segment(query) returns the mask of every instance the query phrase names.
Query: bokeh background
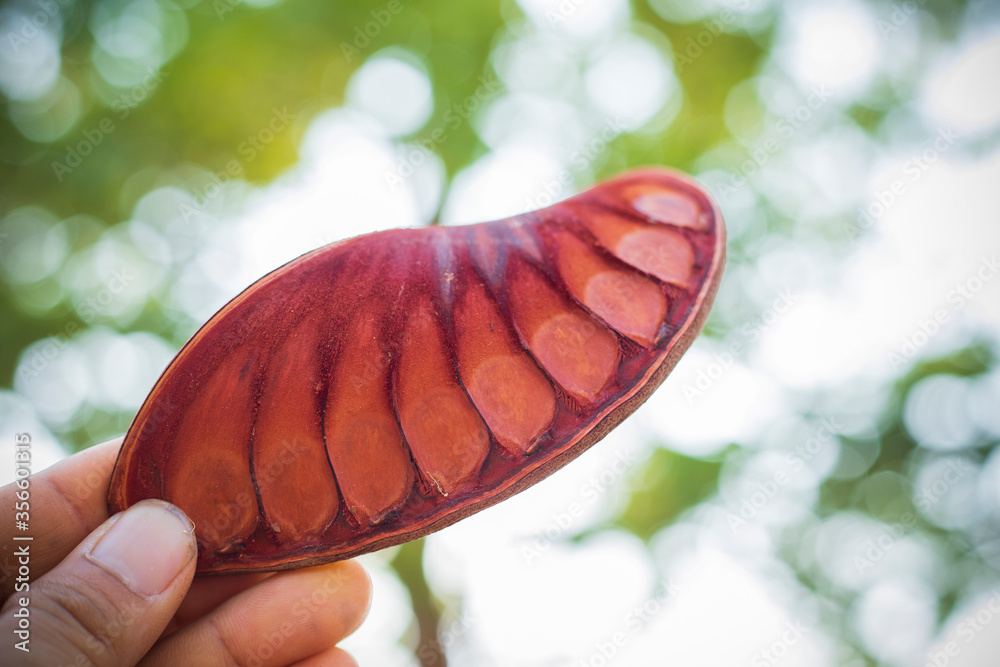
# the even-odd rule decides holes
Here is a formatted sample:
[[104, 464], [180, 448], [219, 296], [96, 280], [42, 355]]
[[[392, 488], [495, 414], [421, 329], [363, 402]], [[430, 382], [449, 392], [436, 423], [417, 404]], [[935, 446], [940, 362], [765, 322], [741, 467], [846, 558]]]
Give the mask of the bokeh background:
[[13, 476], [13, 432], [32, 433], [36, 468], [123, 432], [170, 357], [213, 312], [262, 274], [319, 245], [379, 228], [479, 221], [542, 207], [631, 166], [664, 163], [694, 173], [715, 194], [727, 219], [729, 240], [727, 272], [705, 332], [657, 394], [619, 429], [559, 474], [509, 501], [418, 542], [364, 557], [376, 585], [371, 617], [346, 644], [362, 665], [602, 667], [606, 665], [993, 665], [1000, 652], [1000, 180], [1000, 5], [990, 1], [760, 0], [393, 0], [386, 2], [274, 0], [9, 0], [0, 5], [0, 469], [4, 483]]

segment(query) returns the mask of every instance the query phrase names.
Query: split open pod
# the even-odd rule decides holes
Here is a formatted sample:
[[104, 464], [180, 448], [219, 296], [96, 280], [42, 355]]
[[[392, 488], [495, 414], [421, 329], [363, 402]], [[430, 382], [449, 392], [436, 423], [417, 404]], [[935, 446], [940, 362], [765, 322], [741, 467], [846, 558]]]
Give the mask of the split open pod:
[[659, 168], [631, 172], [548, 208], [503, 220], [465, 226], [391, 230], [334, 243], [304, 255], [260, 279], [213, 316], [183, 348], [161, 376], [133, 422], [118, 457], [108, 496], [112, 513], [147, 498], [163, 498], [180, 506], [196, 523], [199, 573], [287, 569], [342, 559], [420, 537], [496, 503], [541, 480], [593, 445], [639, 406], [664, 379], [701, 329], [721, 277], [725, 245], [722, 217], [706, 192], [687, 177]]

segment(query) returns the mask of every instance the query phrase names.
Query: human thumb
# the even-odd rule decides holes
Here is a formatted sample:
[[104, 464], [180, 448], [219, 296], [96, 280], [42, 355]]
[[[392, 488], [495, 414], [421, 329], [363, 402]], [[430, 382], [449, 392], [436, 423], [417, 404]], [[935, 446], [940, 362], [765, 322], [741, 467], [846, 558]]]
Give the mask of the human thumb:
[[[13, 659], [5, 664], [32, 665], [95, 665], [99, 667], [136, 664], [160, 636], [187, 592], [194, 574], [196, 550], [193, 525], [179, 508], [159, 500], [145, 500], [114, 516], [95, 530], [60, 564], [33, 583], [27, 593], [14, 593], [0, 612], [0, 637], [4, 638], [0, 653]], [[22, 606], [18, 598], [29, 596], [29, 604]], [[28, 642], [18, 647], [19, 637], [28, 637]]]

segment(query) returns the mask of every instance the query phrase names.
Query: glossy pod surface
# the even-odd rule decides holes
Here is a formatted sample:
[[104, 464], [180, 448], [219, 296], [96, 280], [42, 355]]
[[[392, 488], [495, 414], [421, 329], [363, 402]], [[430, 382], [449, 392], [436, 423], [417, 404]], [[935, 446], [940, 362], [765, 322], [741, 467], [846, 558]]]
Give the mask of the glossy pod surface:
[[164, 498], [182, 507], [197, 525], [200, 572], [276, 570], [338, 560], [419, 537], [502, 500], [549, 475], [588, 448], [641, 404], [666, 376], [700, 330], [721, 276], [725, 241], [721, 215], [705, 192], [691, 180], [670, 170], [646, 169], [628, 173], [550, 208], [498, 221], [465, 226], [391, 230], [320, 247], [267, 275], [226, 305], [187, 343], [160, 378], [134, 420], [116, 464], [108, 495], [113, 513], [146, 498]]

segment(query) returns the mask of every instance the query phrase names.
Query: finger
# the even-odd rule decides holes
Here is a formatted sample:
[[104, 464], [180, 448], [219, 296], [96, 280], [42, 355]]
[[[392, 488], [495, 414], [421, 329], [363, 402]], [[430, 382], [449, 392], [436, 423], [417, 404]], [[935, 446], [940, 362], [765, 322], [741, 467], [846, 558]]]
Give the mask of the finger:
[[354, 631], [367, 614], [371, 593], [370, 579], [362, 567], [352, 560], [277, 574], [228, 601], [205, 617], [163, 639], [146, 657], [143, 667], [153, 667], [183, 664], [193, 667], [226, 664], [252, 664], [261, 667], [284, 666], [325, 651]]
[[333, 647], [304, 660], [295, 663], [292, 667], [358, 667], [358, 663], [354, 659], [349, 653], [337, 647]]
[[247, 589], [274, 575], [274, 573], [259, 573], [255, 574], [209, 577], [196, 577], [187, 595], [175, 615], [164, 632], [168, 634], [202, 617], [215, 609], [224, 602]]
[[[18, 656], [18, 665], [94, 665], [98, 667], [135, 664], [155, 642], [181, 602], [194, 574], [197, 550], [192, 524], [178, 508], [162, 501], [148, 500], [137, 504], [125, 512], [116, 515], [91, 534], [59, 565], [30, 585], [29, 591], [10, 598], [0, 613], [0, 637], [18, 637], [20, 609], [28, 609], [30, 621], [29, 651]], [[29, 604], [22, 607], [20, 595], [30, 595]], [[6, 640], [1, 650], [17, 650]]]
[[[29, 478], [30, 527], [28, 532], [18, 532], [19, 536], [33, 535], [31, 565], [33, 575], [41, 576], [56, 566], [82, 541], [108, 518], [106, 495], [112, 470], [122, 441], [118, 439], [89, 448]], [[13, 541], [14, 519], [12, 514], [0, 527], [0, 560], [5, 566], [0, 574], [0, 600], [6, 600], [14, 590], [17, 559], [13, 555], [16, 546], [24, 543]], [[17, 485], [11, 484], [0, 489], [0, 506], [5, 514], [14, 511]]]

